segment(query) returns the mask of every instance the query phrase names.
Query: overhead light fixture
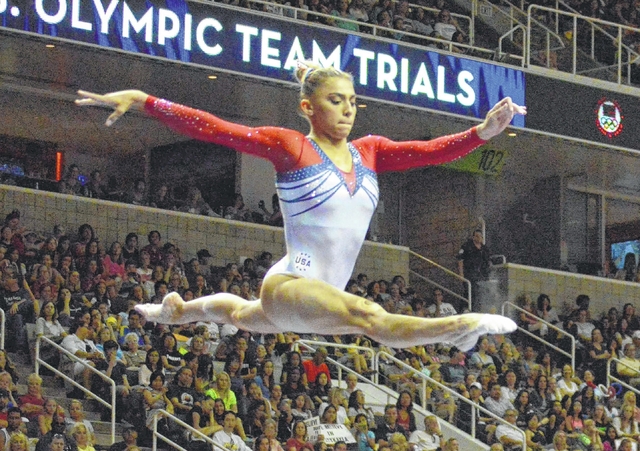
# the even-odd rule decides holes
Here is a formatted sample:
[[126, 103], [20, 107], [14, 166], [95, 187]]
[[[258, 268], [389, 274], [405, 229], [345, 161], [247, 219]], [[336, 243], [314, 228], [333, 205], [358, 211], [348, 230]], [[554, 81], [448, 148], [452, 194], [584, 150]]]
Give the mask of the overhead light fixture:
[[516, 137], [517, 135], [517, 133], [513, 132], [509, 132], [508, 135], [510, 137]]
[[358, 104], [357, 107], [360, 108], [367, 108], [367, 105], [365, 104]]
[[53, 44], [46, 44], [46, 48], [55, 48], [55, 45]]
[[214, 80], [218, 78], [217, 75], [208, 75], [208, 77], [207, 78], [211, 80]]

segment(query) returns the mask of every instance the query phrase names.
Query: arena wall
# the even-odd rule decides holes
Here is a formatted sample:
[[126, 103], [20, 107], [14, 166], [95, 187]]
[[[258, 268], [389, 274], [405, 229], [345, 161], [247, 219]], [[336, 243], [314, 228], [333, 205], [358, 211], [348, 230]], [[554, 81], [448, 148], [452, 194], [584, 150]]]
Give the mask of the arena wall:
[[[205, 248], [212, 252], [214, 265], [225, 265], [245, 257], [253, 258], [262, 251], [270, 251], [277, 260], [285, 253], [283, 229], [274, 227], [145, 207], [1, 185], [0, 196], [1, 213], [5, 215], [16, 208], [20, 210], [22, 224], [29, 230], [45, 235], [52, 233], [54, 225], [61, 225], [69, 236], [75, 236], [80, 225], [86, 223], [92, 226], [105, 246], [116, 240], [122, 243], [129, 232], [138, 233], [141, 247], [147, 244], [147, 234], [153, 230], [159, 230], [163, 242], [172, 242], [182, 250], [183, 259], [193, 258], [198, 250]], [[365, 242], [354, 270], [354, 275], [364, 272], [372, 279], [389, 278], [397, 273], [408, 279], [409, 256], [406, 247], [370, 242]]]

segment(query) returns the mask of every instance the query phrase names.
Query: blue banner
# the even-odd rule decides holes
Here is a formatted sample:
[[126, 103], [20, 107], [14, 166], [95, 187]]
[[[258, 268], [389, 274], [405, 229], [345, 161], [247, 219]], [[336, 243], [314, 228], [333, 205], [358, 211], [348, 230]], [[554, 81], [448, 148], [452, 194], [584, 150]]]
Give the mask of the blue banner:
[[[308, 23], [216, 5], [174, 0], [141, 1], [99, 0], [0, 0], [0, 20], [3, 27], [139, 53], [290, 82], [296, 59], [311, 59], [324, 65], [332, 65], [353, 74], [357, 94], [385, 100], [480, 118], [502, 97], [511, 96], [519, 105], [525, 102], [525, 79], [523, 71], [464, 58], [444, 55], [407, 44], [346, 33], [337, 28], [330, 30]], [[524, 127], [524, 116], [515, 116], [514, 125]]]

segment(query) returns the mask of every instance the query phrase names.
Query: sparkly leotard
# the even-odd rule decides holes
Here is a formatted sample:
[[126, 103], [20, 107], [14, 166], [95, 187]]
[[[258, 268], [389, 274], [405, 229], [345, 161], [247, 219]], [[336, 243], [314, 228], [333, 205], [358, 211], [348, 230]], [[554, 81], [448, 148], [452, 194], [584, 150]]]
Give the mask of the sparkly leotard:
[[249, 127], [228, 122], [210, 114], [150, 96], [145, 105], [146, 112], [177, 131], [193, 138], [226, 146], [242, 152], [270, 160], [277, 170], [276, 189], [279, 197], [285, 228], [286, 255], [271, 268], [267, 274], [292, 274], [324, 281], [340, 289], [344, 288], [351, 275], [378, 200], [378, 186], [376, 174], [450, 162], [467, 154], [483, 143], [473, 128], [464, 132], [427, 141], [395, 142], [383, 137], [370, 135], [348, 143], [353, 162], [351, 171], [347, 173], [337, 168], [316, 143], [296, 131], [275, 127]]

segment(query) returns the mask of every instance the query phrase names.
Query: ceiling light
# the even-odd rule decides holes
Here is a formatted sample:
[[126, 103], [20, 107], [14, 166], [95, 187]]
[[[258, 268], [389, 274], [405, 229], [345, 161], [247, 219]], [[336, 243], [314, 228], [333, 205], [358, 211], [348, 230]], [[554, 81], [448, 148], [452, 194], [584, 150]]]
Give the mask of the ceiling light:
[[513, 132], [509, 132], [508, 135], [510, 137], [516, 137], [517, 135], [517, 133]]
[[46, 48], [55, 48], [55, 45], [53, 44], [46, 44]]
[[218, 78], [217, 75], [208, 75], [208, 77], [207, 78], [211, 80], [214, 80]]
[[367, 105], [365, 104], [358, 104], [357, 107], [360, 108], [367, 108]]

